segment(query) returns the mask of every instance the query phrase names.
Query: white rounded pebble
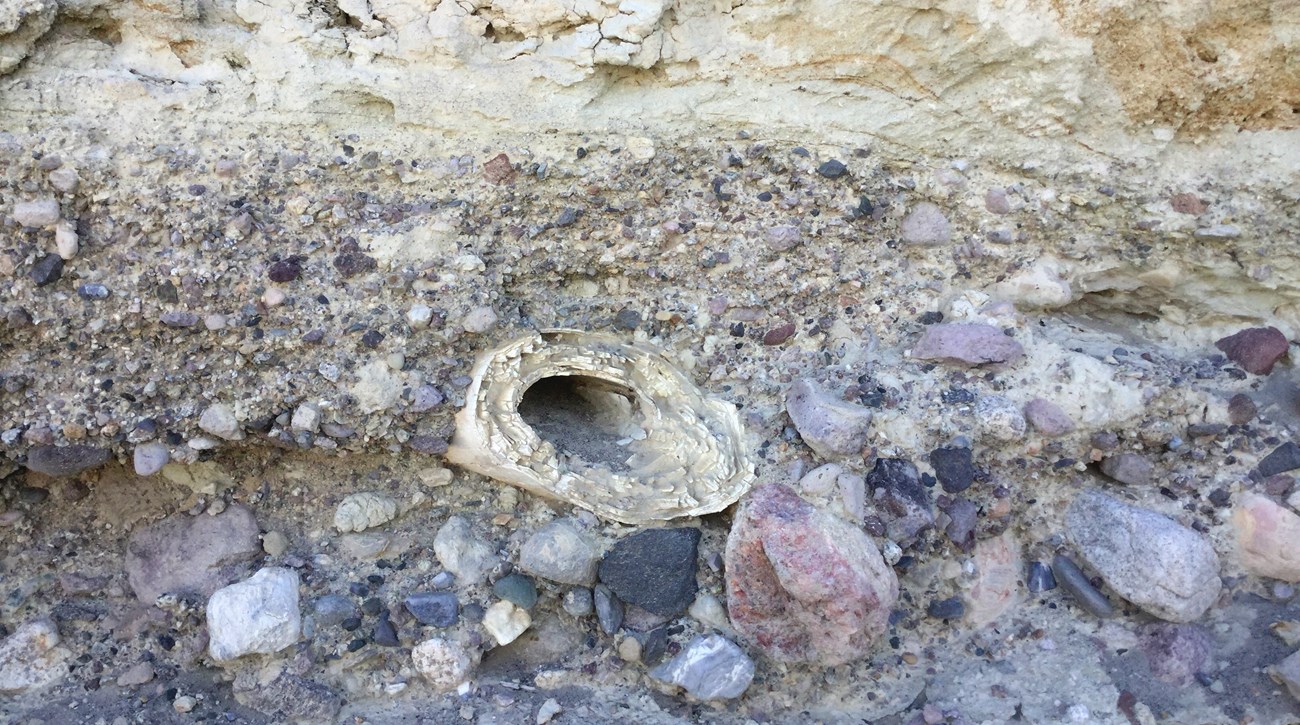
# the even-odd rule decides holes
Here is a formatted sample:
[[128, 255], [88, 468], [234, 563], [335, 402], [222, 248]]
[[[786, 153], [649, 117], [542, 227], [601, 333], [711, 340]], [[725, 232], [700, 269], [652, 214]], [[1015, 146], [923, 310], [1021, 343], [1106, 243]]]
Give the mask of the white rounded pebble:
[[66, 261], [74, 259], [79, 251], [79, 238], [74, 226], [67, 222], [61, 222], [56, 225], [55, 235], [56, 249], [59, 256]]
[[173, 707], [175, 711], [181, 714], [191, 712], [197, 705], [197, 699], [188, 695], [184, 695], [176, 698], [173, 702]]
[[321, 411], [316, 405], [309, 403], [302, 403], [295, 410], [291, 419], [291, 429], [296, 432], [306, 431], [305, 432], [315, 433], [319, 430], [321, 422]]
[[226, 404], [214, 404], [205, 410], [199, 421], [199, 427], [206, 432], [224, 439], [233, 441], [243, 439], [244, 435], [232, 409]]
[[170, 461], [170, 453], [166, 445], [158, 442], [152, 442], [139, 445], [135, 448], [133, 456], [134, 470], [138, 476], [150, 476], [159, 472]]
[[513, 641], [531, 626], [531, 617], [527, 610], [523, 609], [508, 601], [498, 601], [486, 610], [483, 621], [483, 626], [493, 637], [499, 645], [503, 646]]
[[261, 299], [264, 305], [269, 308], [278, 306], [284, 303], [287, 294], [282, 290], [275, 287], [270, 287], [262, 295]]
[[412, 328], [421, 328], [426, 327], [430, 324], [433, 314], [432, 308], [426, 305], [420, 304], [412, 306], [408, 311], [406, 316], [408, 321]]
[[63, 166], [50, 172], [47, 177], [53, 187], [57, 190], [63, 193], [70, 193], [76, 189], [80, 180], [78, 175], [75, 169], [69, 166]]

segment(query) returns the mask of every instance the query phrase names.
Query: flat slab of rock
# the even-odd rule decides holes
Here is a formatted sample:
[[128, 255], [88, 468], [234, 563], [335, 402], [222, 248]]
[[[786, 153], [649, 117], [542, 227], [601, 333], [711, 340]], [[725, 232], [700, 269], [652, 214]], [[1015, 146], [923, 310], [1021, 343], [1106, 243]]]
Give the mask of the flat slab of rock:
[[1249, 373], [1263, 375], [1271, 373], [1273, 366], [1288, 352], [1289, 342], [1285, 335], [1278, 329], [1270, 326], [1246, 329], [1216, 341], [1215, 346], [1220, 350], [1233, 362]]
[[577, 586], [592, 586], [596, 580], [600, 554], [586, 535], [574, 524], [564, 520], [555, 520], [545, 525], [526, 540], [520, 550], [519, 567], [526, 572], [556, 582]]
[[866, 441], [873, 415], [870, 409], [841, 400], [821, 390], [813, 383], [807, 380], [800, 380], [791, 385], [786, 397], [787, 412], [803, 440], [820, 456], [827, 459], [842, 458], [859, 452]]
[[110, 459], [110, 452], [106, 449], [88, 445], [76, 444], [65, 446], [57, 446], [51, 445], [35, 447], [29, 450], [26, 465], [28, 469], [52, 477], [69, 477], [104, 464]]
[[928, 326], [910, 353], [913, 359], [938, 361], [951, 364], [976, 365], [995, 363], [1014, 363], [1024, 356], [1023, 346], [998, 328], [983, 323], [945, 323]]
[[865, 532], [840, 518], [818, 510], [785, 485], [771, 484], [754, 490], [741, 506], [726, 545], [725, 564], [728, 606], [733, 626], [743, 638], [776, 660], [792, 662], [812, 662], [829, 666], [851, 661], [869, 654], [875, 639], [885, 631], [890, 611], [898, 596], [897, 578]]
[[272, 654], [296, 643], [301, 636], [301, 615], [299, 607], [299, 577], [295, 571], [280, 567], [265, 567], [248, 579], [219, 589], [209, 598], [206, 611], [209, 633], [209, 655], [218, 662], [227, 662], [248, 654]]
[[1154, 465], [1141, 455], [1134, 453], [1121, 453], [1102, 460], [1100, 467], [1102, 473], [1115, 481], [1129, 485], [1146, 485], [1152, 482], [1154, 471]]
[[1300, 516], [1264, 496], [1246, 492], [1233, 510], [1232, 523], [1235, 530], [1238, 556], [1243, 568], [1254, 574], [1292, 582], [1300, 582]]
[[702, 533], [697, 527], [646, 529], [622, 539], [611, 548], [599, 565], [599, 577], [623, 602], [635, 605], [655, 614], [672, 617], [685, 612], [694, 599], [697, 590], [696, 575], [697, 548]]
[[1066, 512], [1066, 534], [1082, 557], [1116, 593], [1154, 616], [1173, 622], [1190, 622], [1202, 616], [1218, 597], [1222, 586], [1219, 576], [1220, 564], [1212, 546], [1200, 534], [1155, 511], [1130, 505], [1094, 490], [1085, 490], [1075, 497]]
[[693, 697], [703, 700], [734, 699], [744, 693], [753, 680], [755, 669], [753, 661], [735, 644], [718, 635], [704, 635], [692, 640], [678, 655], [654, 668], [649, 674], [653, 678], [682, 688]]
[[46, 687], [63, 678], [69, 671], [68, 660], [70, 653], [59, 646], [60, 636], [53, 621], [42, 619], [23, 624], [12, 634], [0, 642], [0, 694], [16, 695]]
[[234, 504], [216, 516], [191, 516], [181, 512], [135, 531], [128, 542], [125, 564], [128, 581], [140, 601], [151, 605], [164, 593], [195, 593], [206, 597], [235, 580], [242, 574], [244, 564], [262, 553], [258, 524], [251, 511], [242, 505]]

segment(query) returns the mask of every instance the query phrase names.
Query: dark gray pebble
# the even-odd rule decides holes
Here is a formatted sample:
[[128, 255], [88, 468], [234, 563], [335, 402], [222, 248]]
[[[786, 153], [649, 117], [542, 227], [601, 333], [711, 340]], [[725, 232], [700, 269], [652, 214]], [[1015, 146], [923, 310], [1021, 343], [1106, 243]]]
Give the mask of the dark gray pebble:
[[1300, 447], [1294, 442], [1288, 441], [1279, 446], [1265, 457], [1258, 465], [1258, 471], [1262, 477], [1267, 478], [1274, 475], [1300, 468]]
[[955, 596], [947, 599], [931, 601], [927, 608], [927, 614], [932, 617], [940, 619], [957, 619], [964, 615], [965, 605], [959, 596]]
[[493, 591], [495, 595], [504, 600], [509, 601], [519, 607], [530, 609], [535, 605], [538, 599], [538, 594], [533, 578], [519, 574], [511, 574], [498, 580], [493, 584]]
[[624, 614], [623, 604], [609, 587], [603, 584], [598, 584], [594, 589], [593, 596], [598, 622], [602, 631], [609, 635], [618, 631], [622, 625]]
[[844, 175], [847, 171], [846, 165], [840, 161], [835, 159], [831, 159], [818, 166], [817, 173], [826, 178], [835, 179]]
[[108, 461], [110, 454], [108, 450], [88, 445], [77, 444], [61, 447], [51, 445], [35, 447], [29, 450], [26, 465], [28, 469], [53, 477], [69, 477], [88, 469], [102, 465]]
[[1035, 561], [1030, 563], [1026, 584], [1027, 587], [1030, 592], [1038, 592], [1047, 591], [1057, 588], [1057, 583], [1051, 568], [1043, 562]]
[[697, 527], [645, 529], [616, 543], [606, 555], [599, 566], [599, 578], [623, 601], [663, 616], [675, 616], [684, 612], [694, 599], [697, 590], [696, 577], [697, 548], [702, 533]]
[[1110, 618], [1116, 615], [1115, 609], [1103, 594], [1094, 587], [1079, 567], [1069, 557], [1058, 553], [1054, 558], [1052, 568], [1056, 579], [1064, 590], [1070, 593], [1077, 604], [1082, 608], [1100, 618]]
[[391, 647], [396, 647], [400, 645], [396, 630], [385, 611], [381, 616], [374, 630], [373, 641], [380, 646]]
[[341, 624], [344, 620], [357, 615], [357, 610], [354, 604], [346, 597], [336, 594], [328, 594], [318, 598], [315, 603], [314, 614], [317, 623], [322, 626], [332, 626]]
[[77, 289], [78, 295], [84, 299], [93, 300], [101, 300], [106, 299], [109, 295], [109, 291], [107, 287], [101, 284], [82, 284]]
[[405, 604], [408, 611], [422, 624], [444, 628], [454, 626], [459, 620], [459, 605], [456, 595], [451, 592], [418, 592], [407, 597]]
[[929, 459], [939, 482], [946, 493], [958, 493], [964, 491], [973, 484], [976, 471], [973, 463], [971, 449], [964, 447], [941, 447], [933, 450], [930, 454]]
[[47, 254], [35, 263], [30, 271], [30, 277], [38, 287], [45, 286], [57, 282], [61, 277], [65, 261], [58, 254]]

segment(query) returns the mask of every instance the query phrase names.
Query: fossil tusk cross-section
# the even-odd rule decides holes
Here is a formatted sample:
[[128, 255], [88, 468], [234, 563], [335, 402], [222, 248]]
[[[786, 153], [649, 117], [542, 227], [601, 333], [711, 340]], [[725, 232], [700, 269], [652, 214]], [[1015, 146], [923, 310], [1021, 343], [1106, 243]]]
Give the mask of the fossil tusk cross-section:
[[452, 463], [540, 495], [561, 499], [608, 519], [633, 524], [717, 512], [738, 500], [754, 482], [753, 465], [745, 452], [743, 430], [735, 406], [705, 393], [661, 352], [644, 344], [626, 342], [611, 336], [568, 330], [545, 330], [482, 353], [475, 364], [465, 406], [456, 416], [456, 432], [446, 457]]

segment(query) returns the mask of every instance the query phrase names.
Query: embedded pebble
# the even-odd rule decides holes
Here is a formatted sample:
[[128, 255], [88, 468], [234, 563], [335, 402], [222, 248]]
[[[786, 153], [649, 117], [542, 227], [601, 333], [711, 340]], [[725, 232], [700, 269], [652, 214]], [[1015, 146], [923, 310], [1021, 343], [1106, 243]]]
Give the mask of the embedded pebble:
[[794, 383], [787, 392], [786, 399], [787, 412], [803, 440], [821, 457], [830, 459], [848, 456], [860, 451], [866, 440], [872, 419], [872, 413], [870, 409], [838, 399], [821, 390], [811, 381], [801, 380]]
[[623, 604], [612, 590], [606, 584], [597, 584], [593, 591], [593, 602], [599, 626], [604, 633], [609, 634], [616, 633], [622, 626], [624, 618], [624, 609]]
[[1030, 564], [1026, 581], [1026, 585], [1029, 591], [1034, 593], [1051, 590], [1057, 588], [1057, 583], [1052, 570], [1049, 566], [1039, 561], [1035, 561]]
[[753, 661], [735, 644], [717, 635], [703, 635], [693, 640], [675, 657], [651, 670], [650, 677], [682, 688], [693, 697], [702, 700], [734, 699], [743, 694], [754, 679], [755, 667]]
[[295, 432], [302, 432], [317, 433], [320, 427], [322, 416], [320, 408], [312, 403], [301, 403], [294, 411], [291, 420], [290, 428]]
[[383, 524], [396, 517], [398, 510], [398, 502], [390, 496], [374, 492], [361, 492], [348, 495], [337, 506], [333, 520], [333, 525], [340, 532], [360, 532]]
[[1193, 683], [1197, 673], [1205, 671], [1212, 648], [1211, 637], [1205, 629], [1195, 625], [1157, 622], [1143, 626], [1139, 638], [1139, 649], [1145, 656], [1153, 674], [1163, 682], [1182, 688]]
[[1100, 618], [1110, 618], [1115, 616], [1115, 610], [1107, 598], [1090, 583], [1087, 577], [1077, 565], [1069, 557], [1058, 553], [1053, 560], [1052, 569], [1054, 575], [1053, 579], [1060, 584], [1061, 588], [1068, 592], [1080, 607]]
[[80, 250], [79, 237], [74, 227], [65, 221], [56, 225], [55, 234], [56, 251], [59, 257], [66, 261], [74, 259]]
[[1027, 403], [1024, 408], [1024, 415], [1030, 426], [1046, 437], [1053, 438], [1069, 434], [1075, 430], [1075, 422], [1057, 404], [1042, 398], [1035, 398]]
[[110, 452], [106, 449], [84, 444], [74, 444], [66, 446], [55, 446], [51, 445], [35, 447], [29, 450], [26, 465], [28, 469], [48, 476], [60, 478], [69, 477], [107, 463], [110, 458]]
[[1257, 470], [1261, 477], [1268, 478], [1293, 470], [1300, 468], [1300, 446], [1292, 441], [1287, 441], [1276, 448], [1262, 459], [1257, 466]]
[[519, 574], [511, 574], [497, 580], [493, 585], [493, 592], [497, 597], [510, 602], [523, 609], [531, 609], [537, 603], [538, 593], [534, 581], [530, 577]]
[[911, 351], [911, 357], [920, 360], [930, 360], [952, 364], [977, 365], [992, 363], [1014, 363], [1023, 357], [1024, 351], [1020, 343], [1003, 333], [1001, 329], [982, 323], [944, 323], [928, 326]]
[[520, 548], [519, 567], [525, 572], [559, 583], [581, 586], [590, 586], [595, 583], [600, 556], [594, 545], [578, 527], [562, 518], [548, 523], [527, 539]]
[[42, 257], [34, 264], [29, 272], [29, 276], [38, 288], [60, 281], [64, 267], [64, 259], [57, 254], [47, 254]]
[[1183, 623], [1198, 619], [1217, 599], [1222, 587], [1219, 575], [1220, 564], [1213, 548], [1200, 534], [1155, 511], [1130, 505], [1094, 490], [1085, 490], [1077, 495], [1066, 511], [1066, 533], [1083, 559], [1096, 570], [1116, 593], [1153, 615], [1168, 621]]
[[472, 585], [483, 581], [489, 572], [496, 564], [497, 560], [493, 550], [489, 545], [475, 536], [468, 520], [459, 516], [453, 516], [440, 528], [434, 540], [434, 550], [439, 562], [465, 584]]
[[15, 202], [13, 209], [14, 220], [24, 227], [42, 228], [55, 225], [60, 220], [60, 209], [59, 202], [51, 197]]
[[531, 618], [527, 610], [523, 609], [508, 601], [499, 601], [487, 608], [483, 618], [483, 626], [493, 637], [499, 646], [503, 646], [512, 642], [531, 626]]
[[617, 542], [601, 561], [598, 571], [600, 581], [609, 587], [622, 601], [663, 616], [675, 616], [684, 612], [695, 598], [697, 548], [701, 535], [700, 529], [692, 527], [650, 529], [640, 531]]
[[1147, 485], [1151, 483], [1154, 473], [1154, 465], [1141, 455], [1133, 453], [1122, 453], [1103, 459], [1100, 465], [1101, 472], [1115, 481], [1129, 485]]
[[164, 444], [156, 442], [150, 442], [137, 445], [133, 454], [133, 465], [136, 474], [140, 476], [151, 476], [161, 471], [164, 466], [170, 461], [170, 451]]
[[268, 567], [260, 570], [248, 579], [217, 590], [209, 599], [206, 608], [209, 636], [208, 652], [217, 662], [227, 662], [251, 653], [272, 654], [296, 643], [301, 636], [301, 620], [299, 608], [299, 576], [294, 570], [278, 567]]
[[944, 244], [951, 240], [952, 234], [951, 225], [941, 209], [935, 204], [928, 202], [921, 202], [913, 207], [900, 222], [900, 236], [905, 243], [923, 246], [934, 246]]
[[1246, 492], [1238, 500], [1231, 519], [1235, 534], [1237, 556], [1243, 568], [1254, 574], [1290, 582], [1300, 582], [1300, 516], [1266, 497], [1252, 492]]
[[932, 502], [929, 491], [923, 484], [916, 466], [908, 460], [893, 458], [879, 458], [866, 479], [867, 489], [885, 518], [887, 534], [891, 540], [902, 543], [911, 542], [923, 531], [933, 526], [935, 519]]
[[965, 447], [942, 447], [932, 450], [929, 456], [930, 463], [935, 472], [935, 476], [945, 492], [950, 493], [959, 493], [966, 490], [973, 484], [976, 471], [973, 461], [971, 449]]
[[336, 594], [327, 594], [318, 598], [314, 605], [313, 615], [318, 626], [335, 626], [340, 624], [345, 620], [351, 617], [358, 616], [358, 610], [349, 598]]
[[799, 479], [800, 489], [806, 494], [817, 496], [827, 495], [833, 490], [843, 472], [843, 468], [839, 464], [829, 463], [813, 469]]
[[118, 676], [115, 682], [120, 687], [134, 687], [145, 684], [153, 680], [156, 674], [153, 665], [147, 661], [143, 661], [137, 663]]
[[258, 523], [250, 510], [236, 503], [217, 515], [194, 516], [178, 513], [152, 524], [139, 526], [133, 531], [126, 548], [125, 568], [129, 585], [142, 603], [153, 606], [158, 597], [166, 593], [192, 593], [207, 596], [236, 579], [245, 571], [246, 563], [262, 553]]
[[947, 599], [931, 601], [927, 608], [927, 614], [932, 617], [938, 619], [957, 619], [962, 617], [965, 612], [965, 605], [961, 598], [956, 596]]
[[865, 655], [885, 629], [891, 608], [898, 595], [898, 581], [872, 542], [859, 527], [814, 508], [783, 484], [771, 484], [752, 490], [735, 517], [727, 542], [725, 573], [731, 625], [748, 641], [779, 661], [819, 662], [832, 665], [851, 661]]
[[550, 722], [555, 716], [561, 713], [563, 709], [555, 698], [548, 698], [539, 707], [535, 717], [535, 725], [545, 725]]
[[1027, 429], [1026, 420], [1019, 406], [1006, 397], [998, 395], [986, 395], [980, 397], [976, 403], [974, 411], [977, 423], [982, 434], [997, 441], [1008, 442], [1017, 441], [1024, 437]]
[[1269, 674], [1272, 679], [1285, 687], [1292, 697], [1300, 702], [1300, 650], [1286, 658], [1269, 669]]
[[717, 597], [707, 592], [700, 592], [688, 610], [689, 615], [707, 626], [726, 632], [731, 632], [730, 622], [724, 607]]
[[562, 607], [569, 615], [580, 618], [591, 615], [594, 611], [594, 605], [592, 591], [584, 586], [567, 590], [561, 600]]
[[235, 441], [240, 440], [245, 436], [233, 411], [227, 404], [215, 404], [208, 407], [200, 417], [198, 424], [201, 429], [210, 434], [228, 440]]
[[462, 320], [462, 327], [466, 332], [478, 334], [486, 332], [494, 327], [499, 319], [495, 310], [489, 306], [480, 306], [469, 311]]
[[468, 678], [474, 666], [474, 662], [466, 648], [455, 642], [440, 638], [432, 638], [414, 646], [411, 655], [414, 668], [435, 692], [448, 692], [455, 689]]
[[1215, 346], [1246, 372], [1258, 375], [1268, 375], [1279, 360], [1286, 355], [1289, 348], [1289, 340], [1279, 329], [1270, 326], [1246, 329], [1216, 341]]
[[442, 628], [453, 627], [459, 620], [460, 609], [457, 596], [451, 592], [418, 592], [410, 595], [405, 599], [404, 606], [420, 624]]
[[54, 622], [47, 619], [37, 619], [23, 624], [0, 643], [0, 695], [17, 695], [45, 688], [55, 683], [68, 674], [70, 653], [60, 645], [60, 635]]
[[976, 571], [975, 578], [966, 596], [966, 618], [974, 626], [983, 626], [997, 620], [1005, 613], [1013, 609], [1022, 599], [1022, 580], [1024, 568], [1019, 544], [1012, 532], [1008, 531], [998, 536], [982, 540], [975, 545], [973, 559]]

